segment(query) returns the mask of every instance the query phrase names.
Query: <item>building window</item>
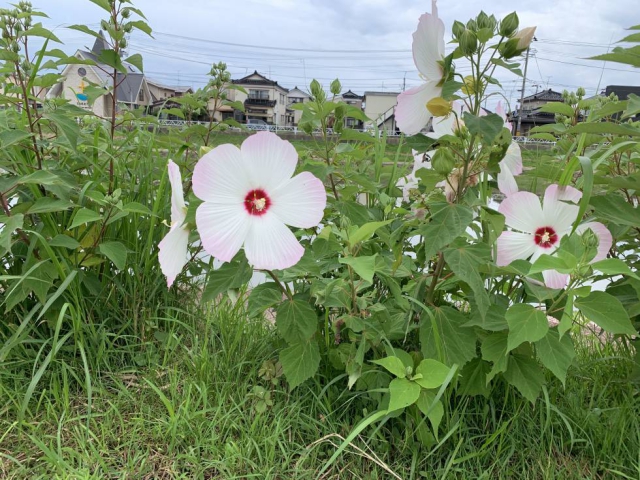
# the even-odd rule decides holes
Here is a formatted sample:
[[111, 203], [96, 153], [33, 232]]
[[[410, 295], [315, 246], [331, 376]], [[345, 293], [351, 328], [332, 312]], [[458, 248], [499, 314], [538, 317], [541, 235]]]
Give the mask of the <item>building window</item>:
[[138, 99], [140, 102], [144, 101], [144, 92], [142, 86], [139, 91]]
[[285, 124], [286, 123], [285, 116], [286, 115], [281, 115], [281, 124]]
[[280, 95], [280, 103], [283, 104], [285, 103], [285, 95], [281, 94]]
[[301, 97], [289, 97], [289, 102], [292, 103], [303, 103], [303, 100], [305, 100]]
[[267, 90], [262, 90], [250, 89], [249, 92], [249, 98], [254, 99], [263, 99], [268, 100], [269, 98], [269, 94]]

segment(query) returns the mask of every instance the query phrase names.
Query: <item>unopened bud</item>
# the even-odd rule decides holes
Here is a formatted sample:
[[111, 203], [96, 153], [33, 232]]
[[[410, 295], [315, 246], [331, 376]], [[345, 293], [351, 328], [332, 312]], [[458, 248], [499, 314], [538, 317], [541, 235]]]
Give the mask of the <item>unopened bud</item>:
[[517, 32], [513, 38], [518, 40], [517, 47], [518, 50], [526, 50], [530, 45], [533, 39], [535, 33], [536, 27], [527, 27]]
[[468, 21], [466, 25], [466, 28], [475, 32], [478, 28], [477, 24], [475, 20], [472, 19]]
[[330, 87], [330, 92], [334, 95], [338, 95], [340, 92], [342, 87], [340, 82], [337, 78], [331, 82]]
[[478, 44], [476, 35], [474, 31], [470, 29], [466, 29], [461, 36], [459, 40], [460, 49], [464, 55], [471, 55], [475, 53], [477, 49]]
[[489, 17], [484, 11], [481, 11], [479, 15], [477, 16], [476, 21], [478, 28], [478, 29], [489, 28], [490, 28], [490, 24]]
[[463, 23], [458, 21], [454, 21], [452, 28], [452, 33], [454, 38], [458, 39], [461, 36], [465, 29], [465, 27]]
[[455, 164], [454, 159], [450, 151], [446, 148], [439, 148], [433, 156], [431, 160], [432, 166], [434, 170], [441, 175], [446, 176], [450, 174]]
[[317, 100], [324, 101], [325, 97], [325, 94], [320, 83], [317, 80], [313, 79], [310, 85], [310, 90], [312, 94], [316, 101]]
[[500, 35], [506, 37], [510, 37], [513, 33], [517, 31], [519, 24], [519, 19], [515, 11], [509, 14], [501, 21], [499, 31]]
[[477, 92], [476, 87], [476, 82], [473, 76], [471, 75], [467, 75], [469, 76], [464, 77], [464, 83], [461, 89], [462, 92], [467, 95], [472, 95]]
[[442, 97], [436, 97], [431, 99], [427, 102], [426, 107], [433, 116], [438, 117], [443, 117], [451, 113], [452, 109], [452, 103], [443, 99]]

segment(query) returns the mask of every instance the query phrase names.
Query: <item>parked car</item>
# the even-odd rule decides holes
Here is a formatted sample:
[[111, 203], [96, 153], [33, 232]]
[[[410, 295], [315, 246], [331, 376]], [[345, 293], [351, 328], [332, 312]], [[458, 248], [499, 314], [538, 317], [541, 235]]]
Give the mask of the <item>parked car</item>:
[[248, 119], [246, 125], [248, 129], [253, 130], [267, 130], [269, 129], [269, 125], [263, 120], [259, 119]]

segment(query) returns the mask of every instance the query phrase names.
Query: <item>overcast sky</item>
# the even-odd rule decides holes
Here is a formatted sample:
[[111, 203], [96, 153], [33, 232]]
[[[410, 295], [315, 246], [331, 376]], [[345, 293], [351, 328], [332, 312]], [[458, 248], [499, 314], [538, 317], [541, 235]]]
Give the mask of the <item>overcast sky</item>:
[[[166, 84], [199, 86], [205, 83], [208, 67], [212, 62], [225, 61], [235, 79], [256, 70], [287, 87], [305, 87], [314, 77], [326, 85], [337, 76], [345, 87], [361, 94], [365, 91], [398, 91], [418, 84], [419, 80], [411, 55], [411, 43], [419, 15], [430, 10], [430, 1], [402, 0], [137, 0], [133, 4], [145, 13], [154, 32], [154, 39], [136, 33], [131, 37], [129, 52], [143, 54], [147, 76]], [[446, 41], [450, 40], [450, 27], [454, 20], [467, 21], [482, 9], [501, 18], [515, 9], [519, 15], [521, 27], [537, 25], [535, 52], [529, 63], [526, 95], [547, 88], [560, 91], [584, 86], [590, 96], [608, 85], [640, 85], [640, 69], [635, 70], [620, 64], [598, 62], [584, 59], [605, 52], [628, 33], [624, 29], [640, 22], [638, 0], [619, 0], [607, 2], [580, 0], [557, 0], [553, 2], [511, 2], [504, 0], [439, 0], [439, 14], [446, 26]], [[94, 43], [90, 37], [64, 27], [79, 22], [97, 28], [104, 12], [88, 0], [32, 0], [35, 7], [50, 15], [44, 22], [65, 44], [64, 49], [69, 53]], [[522, 81], [509, 73], [498, 75], [504, 86], [504, 94], [514, 107]]]

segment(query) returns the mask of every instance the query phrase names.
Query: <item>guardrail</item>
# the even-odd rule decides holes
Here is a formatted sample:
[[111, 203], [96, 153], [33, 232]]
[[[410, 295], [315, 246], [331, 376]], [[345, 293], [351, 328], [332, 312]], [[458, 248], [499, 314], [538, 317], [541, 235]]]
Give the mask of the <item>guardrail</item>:
[[[226, 125], [227, 130], [238, 132], [244, 131], [270, 131], [275, 133], [280, 132], [289, 132], [295, 135], [299, 134], [303, 135], [307, 133], [295, 126], [262, 125], [250, 124], [245, 124], [242, 129]], [[158, 119], [157, 124], [164, 126], [181, 127], [198, 124], [208, 126], [210, 122], [204, 122], [180, 120]], [[555, 142], [549, 140], [534, 138], [523, 136], [514, 136], [513, 141], [522, 144], [534, 144], [555, 145]], [[390, 130], [384, 131], [379, 129], [378, 133], [381, 137], [385, 132], [387, 137], [399, 137], [402, 133]], [[367, 133], [374, 137], [375, 129], [352, 129], [362, 133]], [[321, 135], [322, 131], [319, 129], [312, 131], [312, 135]], [[332, 134], [333, 130], [329, 128], [326, 133]]]

